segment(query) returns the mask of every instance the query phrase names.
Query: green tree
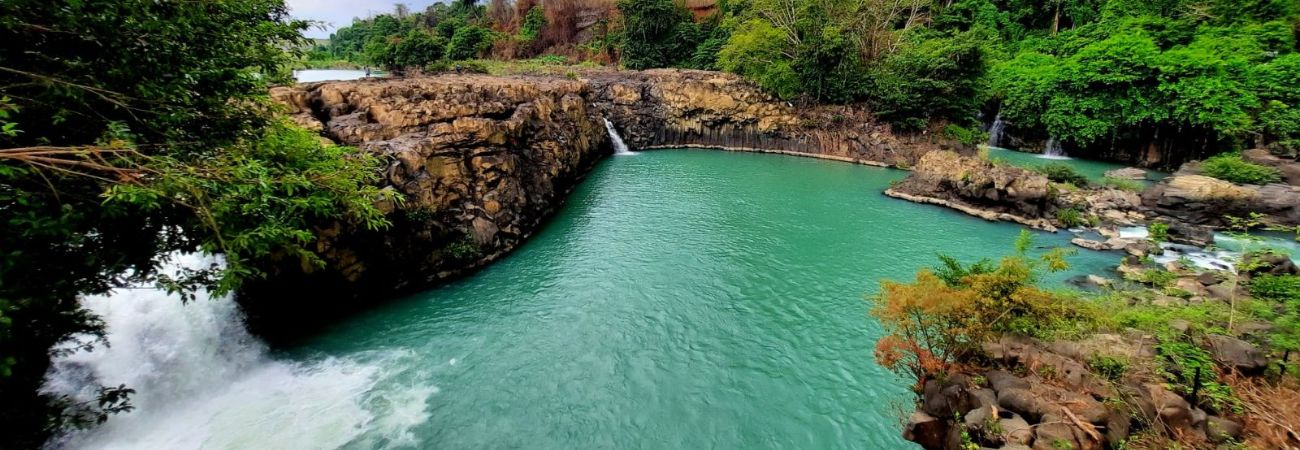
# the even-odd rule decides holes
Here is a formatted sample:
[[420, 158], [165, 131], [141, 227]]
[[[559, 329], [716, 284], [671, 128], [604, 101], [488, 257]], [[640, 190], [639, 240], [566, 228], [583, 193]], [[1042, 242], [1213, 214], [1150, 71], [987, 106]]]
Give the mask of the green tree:
[[620, 0], [618, 6], [624, 17], [623, 65], [631, 69], [642, 69], [660, 67], [671, 67], [690, 57], [699, 39], [699, 30], [692, 21], [690, 13], [670, 0]]
[[[0, 448], [37, 448], [51, 428], [70, 424], [58, 401], [36, 394], [54, 345], [78, 333], [97, 334], [102, 324], [77, 305], [78, 295], [102, 294], [122, 284], [154, 283], [185, 293], [202, 287], [228, 293], [250, 277], [262, 276], [253, 261], [272, 254], [296, 257], [311, 265], [320, 262], [308, 245], [313, 239], [312, 224], [339, 220], [377, 228], [386, 222], [372, 204], [381, 194], [369, 185], [377, 162], [343, 147], [323, 147], [314, 136], [273, 119], [267, 92], [270, 83], [288, 80], [285, 70], [295, 58], [284, 50], [303, 48], [300, 34], [309, 24], [291, 19], [282, 0], [234, 0], [218, 2], [131, 0], [96, 2], [13, 0], [4, 3], [0, 28], [0, 96], [9, 98], [0, 126], [0, 246], [0, 419], [6, 426]], [[160, 255], [191, 251], [221, 253], [228, 264], [173, 279], [157, 276]], [[108, 413], [124, 406], [126, 390], [106, 389], [103, 407]]]

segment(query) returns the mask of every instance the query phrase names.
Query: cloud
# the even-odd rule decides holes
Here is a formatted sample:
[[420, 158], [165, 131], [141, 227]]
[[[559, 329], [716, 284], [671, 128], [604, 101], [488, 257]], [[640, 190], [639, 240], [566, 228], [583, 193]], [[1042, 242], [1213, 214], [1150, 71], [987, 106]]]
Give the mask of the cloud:
[[420, 11], [438, 0], [409, 0], [405, 1], [391, 0], [286, 0], [294, 18], [323, 22], [324, 28], [312, 28], [304, 33], [307, 37], [316, 38], [327, 38], [337, 28], [349, 25], [354, 18], [364, 18], [380, 13], [387, 13], [393, 11], [395, 3], [406, 3], [412, 11]]

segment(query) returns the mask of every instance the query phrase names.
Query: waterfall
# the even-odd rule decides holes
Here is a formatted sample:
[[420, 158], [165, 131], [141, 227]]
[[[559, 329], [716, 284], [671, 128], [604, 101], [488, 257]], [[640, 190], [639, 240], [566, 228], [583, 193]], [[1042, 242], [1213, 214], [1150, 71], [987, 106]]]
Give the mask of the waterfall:
[[1071, 159], [1065, 152], [1057, 138], [1053, 136], [1047, 142], [1041, 157], [1047, 159]]
[[635, 153], [630, 151], [625, 143], [615, 128], [612, 122], [607, 119], [604, 119], [604, 123], [606, 127], [614, 147], [616, 155], [630, 155]]
[[[271, 357], [265, 345], [247, 332], [239, 306], [229, 297], [213, 298], [202, 293], [187, 303], [156, 288], [121, 288], [107, 295], [83, 297], [81, 304], [105, 322], [107, 345], [96, 345], [92, 350], [71, 350], [53, 360], [41, 392], [79, 402], [95, 402], [98, 387], [125, 385], [137, 392], [130, 397], [135, 410], [110, 416], [107, 422], [90, 429], [69, 431], [52, 439], [45, 447], [112, 449], [145, 448], [193, 449], [206, 448], [334, 448], [375, 439], [386, 441], [364, 447], [391, 445], [412, 426], [427, 420], [426, 400], [434, 391], [403, 392], [411, 398], [386, 402], [379, 410], [371, 404], [382, 402], [371, 398], [377, 382], [386, 378], [379, 365], [335, 358], [300, 364]], [[206, 267], [221, 261], [211, 257], [178, 254], [163, 270], [177, 274], [180, 267]], [[390, 410], [418, 412], [400, 418]], [[394, 425], [395, 419], [408, 422]]]
[[995, 117], [995, 120], [992, 124], [989, 130], [989, 138], [987, 144], [988, 147], [1000, 147], [1005, 126], [1005, 124], [999, 112]]

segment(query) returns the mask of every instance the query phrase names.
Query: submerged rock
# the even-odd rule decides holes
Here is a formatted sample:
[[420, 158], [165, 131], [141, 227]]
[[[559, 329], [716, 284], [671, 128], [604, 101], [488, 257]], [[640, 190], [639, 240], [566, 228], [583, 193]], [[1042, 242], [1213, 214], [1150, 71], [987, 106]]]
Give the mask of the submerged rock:
[[1134, 180], [1143, 180], [1146, 178], [1147, 172], [1142, 169], [1129, 167], [1125, 168], [1115, 169], [1104, 172], [1104, 176], [1110, 178]]

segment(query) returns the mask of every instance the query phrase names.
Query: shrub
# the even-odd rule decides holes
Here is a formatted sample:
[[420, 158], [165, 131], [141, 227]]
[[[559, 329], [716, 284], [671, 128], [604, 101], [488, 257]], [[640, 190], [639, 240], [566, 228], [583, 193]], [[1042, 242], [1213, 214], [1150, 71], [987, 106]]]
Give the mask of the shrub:
[[[1167, 241], [1168, 237], [1169, 226], [1167, 223], [1159, 222], [1153, 222], [1148, 225], [1148, 239], [1152, 242], [1158, 244]], [[1190, 267], [1193, 265], [1188, 265], [1186, 266]]]
[[1281, 181], [1281, 172], [1274, 168], [1245, 161], [1239, 154], [1222, 154], [1206, 159], [1202, 165], [1202, 171], [1204, 175], [1236, 183], [1247, 184], [1265, 184]]
[[1197, 404], [1192, 406], [1205, 407], [1211, 411], [1221, 413], [1229, 411], [1239, 412], [1240, 403], [1230, 387], [1220, 382], [1216, 366], [1206, 349], [1185, 342], [1173, 341], [1156, 344], [1157, 353], [1164, 359], [1164, 364], [1157, 366], [1156, 372], [1167, 380], [1169, 389], [1174, 392], [1184, 396], [1190, 396], [1194, 390], [1197, 394]]
[[1055, 214], [1058, 221], [1067, 228], [1075, 228], [1089, 223], [1078, 209], [1071, 207], [1072, 208], [1058, 209]]
[[[943, 133], [946, 138], [951, 139], [965, 145], [972, 145], [987, 140], [987, 133], [974, 130], [955, 124], [949, 124], [944, 128]], [[984, 154], [987, 155], [987, 149]]]
[[1083, 175], [1079, 173], [1072, 167], [1066, 164], [1060, 163], [1048, 163], [1033, 170], [1047, 177], [1054, 182], [1068, 184], [1081, 187], [1088, 185], [1088, 179]]
[[447, 45], [446, 56], [448, 60], [464, 60], [476, 58], [490, 48], [494, 39], [494, 33], [489, 29], [474, 25], [468, 25], [456, 29]]
[[1104, 177], [1100, 184], [1101, 186], [1132, 192], [1140, 192], [1145, 189], [1145, 185], [1139, 181], [1133, 180], [1110, 177]]
[[1117, 381], [1121, 379], [1126, 371], [1129, 363], [1125, 360], [1107, 356], [1095, 355], [1087, 360], [1088, 367], [1095, 373], [1111, 381]]
[[1036, 286], [1044, 271], [1054, 272], [1066, 269], [1065, 251], [1057, 248], [1035, 259], [1027, 254], [1033, 237], [1026, 230], [1017, 241], [1015, 253], [994, 265], [986, 259], [966, 267], [949, 257], [940, 257], [944, 266], [937, 270], [921, 269], [911, 283], [883, 281], [880, 292], [871, 298], [874, 304], [872, 312], [889, 333], [877, 343], [875, 355], [883, 366], [919, 380], [944, 373], [953, 362], [977, 354], [980, 343], [989, 341], [1004, 333], [1022, 334], [1037, 337], [1049, 337], [1067, 323], [1077, 321], [1091, 310], [1074, 299], [1043, 290]]
[[1300, 276], [1291, 276], [1261, 275], [1251, 280], [1250, 285], [1250, 289], [1251, 295], [1258, 299], [1275, 301], [1279, 302], [1294, 301], [1300, 301]]

